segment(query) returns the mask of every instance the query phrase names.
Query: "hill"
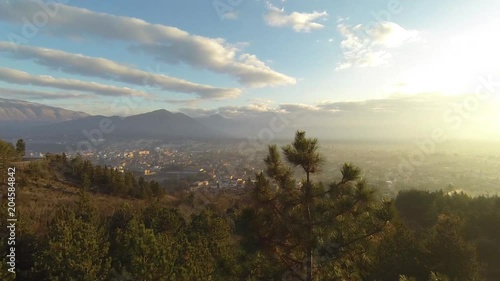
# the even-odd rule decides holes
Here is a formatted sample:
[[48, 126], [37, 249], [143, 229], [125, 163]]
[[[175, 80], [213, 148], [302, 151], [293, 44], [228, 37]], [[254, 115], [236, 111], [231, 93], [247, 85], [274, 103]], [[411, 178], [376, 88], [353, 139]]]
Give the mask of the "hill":
[[0, 98], [0, 130], [2, 137], [9, 138], [13, 138], [30, 135], [30, 132], [37, 128], [61, 122], [80, 119], [91, 116], [83, 112], [73, 111], [57, 107], [56, 107], [20, 100]]
[[77, 119], [89, 116], [89, 115], [83, 112], [73, 111], [64, 109], [26, 101], [11, 99], [0, 98], [0, 122], [4, 123], [9, 122], [59, 122]]
[[9, 137], [24, 138], [34, 138], [50, 137], [53, 139], [61, 139], [69, 137], [74, 138], [86, 138], [84, 132], [92, 132], [101, 128], [104, 121], [109, 125], [109, 130], [102, 131], [102, 138], [151, 138], [174, 139], [216, 139], [229, 137], [227, 135], [216, 129], [206, 126], [194, 119], [182, 113], [173, 113], [163, 109], [127, 117], [109, 116], [87, 116], [82, 118], [54, 123], [41, 124], [35, 127], [20, 126], [15, 130], [5, 130], [3, 135], [7, 134]]

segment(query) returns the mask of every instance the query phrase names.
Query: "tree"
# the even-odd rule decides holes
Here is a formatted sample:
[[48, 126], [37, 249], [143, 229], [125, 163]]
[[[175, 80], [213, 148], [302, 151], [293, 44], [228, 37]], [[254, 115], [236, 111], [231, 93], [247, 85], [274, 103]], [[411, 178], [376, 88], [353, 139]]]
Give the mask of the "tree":
[[16, 143], [16, 152], [20, 157], [24, 157], [25, 155], [26, 145], [23, 139], [18, 139]]
[[114, 263], [118, 264], [118, 272], [128, 272], [133, 278], [132, 280], [175, 280], [176, 261], [179, 254], [179, 247], [174, 239], [165, 233], [159, 233], [155, 234], [153, 229], [146, 228], [146, 226], [135, 218], [129, 221], [125, 229], [117, 229], [116, 240], [116, 244], [120, 246], [120, 250], [115, 258]]
[[6, 167], [10, 161], [12, 161], [16, 158], [17, 154], [15, 148], [11, 143], [1, 140], [0, 141], [0, 159], [2, 164]]
[[85, 172], [82, 176], [82, 190], [87, 191], [89, 191], [92, 186], [92, 182], [89, 175], [86, 173]]
[[[240, 266], [236, 260], [237, 245], [232, 238], [233, 231], [230, 221], [227, 217], [222, 216], [211, 210], [206, 210], [202, 212], [191, 216], [191, 222], [187, 231], [187, 235], [190, 245], [189, 252], [193, 246], [195, 250], [200, 245], [202, 250], [206, 246], [209, 254], [214, 263], [214, 270], [213, 272], [214, 280], [233, 280]], [[199, 262], [192, 261], [194, 266]], [[200, 255], [204, 255], [203, 251]], [[198, 280], [199, 277], [194, 280]]]
[[[392, 202], [377, 202], [374, 197], [374, 190], [367, 188], [366, 182], [360, 178], [360, 169], [351, 164], [346, 164], [341, 168], [342, 180], [327, 186], [312, 181], [311, 177], [320, 170], [323, 159], [318, 150], [318, 139], [307, 139], [304, 132], [297, 131], [293, 144], [281, 148], [288, 164], [284, 164], [275, 145], [269, 146], [269, 154], [265, 160], [266, 170], [258, 174], [253, 192], [253, 205], [254, 213], [251, 224], [255, 227], [254, 236], [246, 238], [261, 243], [267, 254], [279, 260], [282, 266], [287, 269], [286, 275], [301, 280], [313, 281], [322, 278], [327, 280], [356, 278], [353, 276], [359, 273], [357, 265], [363, 261], [363, 254], [372, 238], [382, 231], [387, 223], [392, 217]], [[300, 167], [305, 176], [300, 182], [295, 179], [293, 167]]]
[[153, 204], [143, 210], [143, 221], [146, 227], [152, 229], [157, 233], [168, 233], [172, 235], [183, 231], [187, 224], [178, 209], [169, 208], [158, 204]]
[[425, 260], [428, 262], [428, 266], [432, 271], [446, 274], [450, 279], [460, 281], [473, 280], [471, 281], [482, 280], [483, 269], [481, 264], [478, 260], [476, 249], [473, 244], [465, 240], [463, 232], [464, 222], [459, 218], [455, 216], [440, 215], [437, 224], [431, 228], [424, 242], [425, 244], [427, 255]]
[[[305, 139], [305, 132], [296, 132], [295, 140], [292, 145], [283, 146], [283, 152], [288, 162], [296, 167], [298, 166], [302, 168], [306, 175], [306, 181], [303, 187], [302, 205], [306, 222], [306, 238], [305, 242], [306, 250], [306, 263], [307, 275], [306, 280], [311, 281], [312, 279], [313, 259], [314, 235], [313, 230], [314, 214], [311, 209], [314, 203], [313, 190], [310, 180], [310, 175], [316, 173], [319, 169], [319, 167], [323, 160], [317, 150], [319, 149], [318, 143], [318, 139]], [[273, 159], [271, 158], [266, 159], [266, 164], [273, 165]]]
[[7, 181], [7, 173], [2, 171], [6, 171], [8, 166], [9, 167], [10, 167], [10, 163], [16, 159], [17, 157], [16, 151], [14, 147], [11, 143], [1, 140], [0, 141], [0, 168], [2, 172], [0, 176], [0, 179], [2, 183], [8, 182]]
[[400, 275], [410, 276], [419, 280], [425, 280], [428, 276], [428, 270], [425, 264], [424, 250], [421, 241], [416, 238], [416, 235], [403, 224], [399, 223], [395, 223], [387, 230], [374, 250], [374, 261], [372, 265], [373, 270], [363, 280], [380, 280], [393, 281], [400, 280]]
[[84, 193], [75, 208], [71, 209], [67, 207], [60, 208], [51, 224], [51, 228], [48, 235], [48, 244], [37, 257], [36, 267], [47, 276], [48, 280], [74, 281], [79, 280], [106, 280], [109, 272], [111, 260], [108, 257], [109, 244], [107, 241], [107, 236], [101, 222], [98, 217], [95, 207], [90, 203], [90, 199]]

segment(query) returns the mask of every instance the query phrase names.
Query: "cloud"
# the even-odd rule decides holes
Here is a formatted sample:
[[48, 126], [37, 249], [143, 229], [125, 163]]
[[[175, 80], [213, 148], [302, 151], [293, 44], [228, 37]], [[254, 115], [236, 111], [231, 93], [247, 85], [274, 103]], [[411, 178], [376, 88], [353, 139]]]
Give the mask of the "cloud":
[[343, 54], [343, 60], [337, 65], [337, 69], [344, 69], [354, 67], [374, 67], [388, 64], [392, 58], [391, 49], [399, 47], [408, 42], [418, 40], [418, 32], [414, 30], [407, 30], [393, 22], [381, 22], [371, 26], [367, 26], [359, 24], [355, 26], [345, 24], [341, 19], [338, 24], [338, 29], [340, 33], [344, 38], [340, 43]]
[[[257, 132], [269, 127], [269, 122], [273, 116], [280, 116], [282, 120], [288, 120], [286, 129], [278, 137], [292, 138], [294, 130], [306, 130], [310, 135], [326, 139], [339, 138], [401, 140], [412, 140], [429, 137], [435, 129], [443, 129], [451, 137], [483, 137], [490, 136], [498, 138], [498, 123], [494, 123], [500, 119], [498, 109], [500, 102], [482, 102], [476, 111], [465, 113], [469, 116], [458, 129], [454, 128], [458, 119], [462, 115], [457, 107], [463, 106], [465, 101], [470, 100], [470, 95], [455, 95], [451, 96], [429, 93], [411, 95], [394, 95], [386, 98], [355, 101], [339, 102], [332, 101], [309, 105], [305, 104], [281, 104], [273, 107], [260, 105], [250, 106], [223, 106], [212, 110], [200, 109], [182, 109], [186, 114], [198, 116], [220, 114], [235, 120], [239, 120]], [[242, 134], [254, 134], [247, 132], [242, 130]]]
[[6, 68], [0, 68], [0, 80], [8, 83], [22, 85], [30, 85], [56, 88], [65, 90], [89, 92], [96, 95], [120, 97], [126, 96], [139, 97], [149, 97], [150, 95], [144, 92], [127, 88], [101, 84], [93, 82], [89, 82], [73, 79], [61, 79], [43, 75], [32, 75], [22, 71]]
[[26, 99], [37, 100], [55, 100], [62, 99], [60, 100], [75, 99], [90, 98], [93, 96], [88, 94], [76, 93], [52, 92], [41, 91], [29, 90], [16, 89], [0, 87], [0, 96], [12, 98], [13, 97]]
[[[123, 41], [132, 44], [133, 48], [154, 56], [160, 61], [170, 63], [181, 63], [219, 73], [227, 74], [237, 78], [240, 82], [249, 87], [259, 87], [295, 84], [297, 80], [273, 70], [253, 55], [242, 52], [241, 47], [227, 43], [223, 38], [210, 38], [191, 34], [178, 28], [159, 24], [153, 24], [140, 19], [95, 12], [86, 9], [59, 4], [53, 4], [57, 12], [49, 18], [49, 22], [44, 28], [44, 32], [48, 32], [53, 36], [75, 38], [97, 37], [102, 39]], [[0, 1], [0, 20], [21, 24], [25, 24], [22, 19], [41, 11], [40, 1], [18, 0], [20, 1]]]
[[294, 31], [299, 32], [309, 32], [312, 30], [321, 29], [325, 26], [316, 21], [320, 19], [325, 19], [328, 15], [326, 11], [320, 12], [305, 13], [293, 12], [289, 14], [285, 13], [284, 9], [279, 9], [268, 2], [268, 11], [264, 16], [264, 20], [267, 25], [275, 27], [291, 27]]
[[220, 114], [227, 117], [240, 118], [250, 118], [263, 115], [262, 114], [277, 112], [281, 110], [273, 108], [266, 104], [258, 103], [248, 105], [244, 106], [227, 106], [219, 107], [216, 111]]
[[375, 45], [381, 45], [390, 48], [400, 47], [402, 45], [407, 42], [417, 40], [419, 35], [418, 31], [414, 30], [408, 30], [393, 22], [381, 22], [373, 28], [368, 31], [369, 36], [372, 40]]
[[[248, 118], [268, 113], [271, 114], [292, 114], [311, 117], [345, 117], [342, 120], [365, 118], [365, 122], [374, 123], [383, 119], [389, 122], [396, 122], [398, 118], [404, 116], [414, 118], [416, 122], [418, 118], [424, 116], [427, 121], [433, 116], [440, 120], [442, 113], [456, 104], [464, 103], [465, 95], [456, 95], [450, 96], [431, 93], [420, 93], [422, 94], [408, 95], [397, 94], [385, 98], [354, 101], [326, 101], [315, 104], [289, 103], [272, 106], [268, 104], [256, 103], [245, 106], [222, 106], [215, 109], [210, 109], [184, 108], [180, 111], [191, 112], [195, 112], [199, 115], [208, 114], [220, 114], [227, 117], [238, 118]], [[327, 122], [328, 120], [318, 119], [316, 123], [318, 124]]]
[[180, 108], [179, 110], [191, 116], [207, 116], [215, 114], [219, 114], [226, 117], [234, 118], [239, 119], [239, 118], [246, 119], [257, 117], [261, 117], [266, 114], [279, 113], [279, 112], [284, 113], [285, 111], [279, 108], [273, 108], [267, 104], [259, 103], [249, 104], [251, 105], [241, 106], [221, 106], [216, 109], [212, 109], [188, 108]]
[[241, 89], [220, 88], [199, 84], [176, 78], [171, 77], [153, 72], [149, 72], [133, 68], [107, 59], [90, 57], [57, 50], [25, 46], [19, 46], [16, 50], [11, 47], [10, 43], [0, 41], [0, 52], [4, 52], [17, 59], [28, 59], [55, 70], [59, 70], [68, 73], [113, 80], [141, 86], [147, 86], [156, 87], [166, 91], [180, 92], [182, 93], [195, 94], [199, 97], [204, 99], [213, 98], [224, 98], [235, 97], [241, 94]]
[[389, 97], [380, 99], [373, 99], [358, 101], [327, 102], [323, 102], [317, 105], [318, 108], [335, 112], [343, 113], [350, 112], [358, 114], [377, 113], [403, 113], [411, 111], [412, 112], [433, 112], [446, 109], [449, 104], [455, 102], [459, 102], [463, 97], [458, 95], [456, 96], [448, 96], [430, 93], [420, 93], [422, 94], [410, 95], [393, 95]]
[[217, 110], [218, 109], [211, 109], [193, 108], [182, 108], [178, 110], [192, 117], [205, 117], [213, 115], [218, 113]]
[[280, 104], [279, 107], [281, 109], [288, 113], [305, 112], [317, 112], [321, 110], [322, 109], [314, 105], [300, 104]]
[[[235, 46], [233, 53], [225, 59], [221, 56], [217, 56], [211, 57], [205, 56], [205, 52], [199, 52], [193, 49], [188, 49], [180, 50], [185, 47], [181, 45], [172, 45], [156, 44], [143, 44], [134, 46], [130, 48], [133, 51], [146, 53], [155, 56], [156, 60], [170, 64], [186, 63], [194, 66], [203, 67], [210, 65], [211, 70], [223, 73], [229, 73], [237, 78], [238, 82], [246, 86], [251, 87], [258, 88], [270, 86], [291, 85], [296, 83], [296, 79], [274, 71], [263, 62], [258, 59], [255, 55], [245, 54], [239, 55], [237, 61], [232, 60], [236, 56], [237, 50]], [[183, 52], [191, 54], [181, 58], [176, 54]], [[211, 49], [210, 45], [207, 45], [202, 48]]]
[[223, 19], [230, 20], [237, 20], [239, 17], [238, 13], [235, 11], [231, 11], [233, 12], [228, 12], [222, 15]]

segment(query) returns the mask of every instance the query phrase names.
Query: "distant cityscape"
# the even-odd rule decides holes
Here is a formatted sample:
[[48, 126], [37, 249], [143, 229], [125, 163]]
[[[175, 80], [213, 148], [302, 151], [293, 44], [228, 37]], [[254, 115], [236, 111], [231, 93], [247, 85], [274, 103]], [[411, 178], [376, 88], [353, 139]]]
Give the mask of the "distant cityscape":
[[[251, 151], [238, 149], [242, 141], [228, 141], [224, 142], [195, 140], [171, 141], [149, 140], [135, 140], [123, 142], [105, 142], [97, 149], [82, 152], [81, 156], [86, 158], [97, 164], [114, 168], [121, 172], [131, 171], [135, 174], [164, 184], [179, 185], [180, 182], [188, 183], [187, 190], [205, 189], [210, 190], [240, 190], [253, 179], [256, 173], [264, 168], [263, 160], [267, 152], [265, 144]], [[500, 178], [500, 153], [481, 151], [463, 153], [453, 147], [447, 147], [425, 157], [425, 165], [415, 166], [413, 171], [403, 174], [399, 171], [402, 160], [411, 147], [393, 144], [369, 144], [338, 142], [322, 142], [321, 151], [326, 159], [321, 173], [316, 176], [318, 180], [326, 182], [340, 178], [339, 169], [343, 163], [350, 162], [359, 166], [369, 184], [379, 190], [379, 194], [386, 197], [396, 196], [398, 191], [413, 188], [431, 190], [443, 190], [447, 192], [464, 192], [471, 195], [499, 194]], [[27, 157], [42, 157], [46, 154], [42, 150], [43, 145], [35, 145], [39, 151], [32, 150], [28, 141]], [[59, 148], [65, 147], [61, 144]]]

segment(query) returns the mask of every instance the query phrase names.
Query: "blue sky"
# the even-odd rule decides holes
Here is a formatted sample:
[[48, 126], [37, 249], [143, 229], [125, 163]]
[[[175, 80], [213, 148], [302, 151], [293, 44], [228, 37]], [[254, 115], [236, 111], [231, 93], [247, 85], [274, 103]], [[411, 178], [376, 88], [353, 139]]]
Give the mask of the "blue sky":
[[[497, 52], [500, 47], [498, 36], [500, 3], [493, 0], [471, 1], [364, 0], [356, 1], [243, 0], [127, 1], [120, 0], [92, 1], [14, 1], [0, 0], [0, 28], [3, 32], [0, 41], [0, 93], [3, 97], [27, 100], [95, 114], [129, 115], [163, 108], [173, 111], [182, 111], [192, 115], [218, 113], [285, 111], [288, 105], [316, 110], [327, 104], [351, 101], [362, 103], [371, 100], [393, 100], [394, 96], [432, 94], [455, 96], [474, 92], [480, 76], [499, 75], [500, 57]], [[42, 9], [42, 3], [58, 3], [54, 12]], [[27, 23], [35, 25], [37, 30], [31, 34], [24, 33]], [[36, 16], [39, 21], [46, 19], [48, 23], [36, 24]]]

